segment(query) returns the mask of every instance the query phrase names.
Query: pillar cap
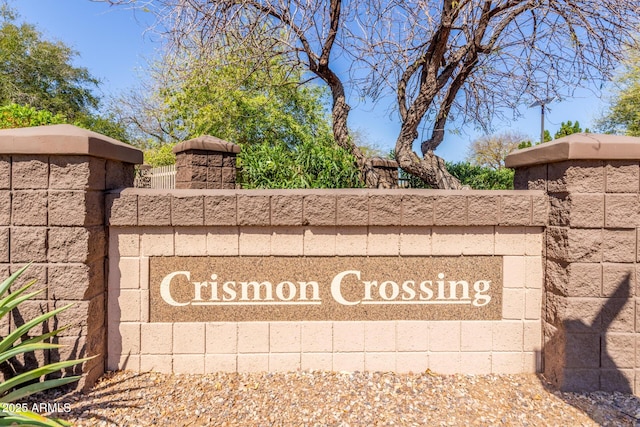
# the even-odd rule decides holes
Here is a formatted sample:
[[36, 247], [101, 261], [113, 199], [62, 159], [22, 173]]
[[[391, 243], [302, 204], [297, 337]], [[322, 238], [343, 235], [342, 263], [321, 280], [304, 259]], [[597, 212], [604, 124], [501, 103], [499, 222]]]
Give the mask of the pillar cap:
[[67, 124], [60, 124], [34, 127], [4, 129], [0, 131], [0, 154], [21, 155], [85, 155], [136, 164], [143, 164], [143, 155], [142, 151], [132, 146], [95, 132]]
[[552, 163], [569, 160], [640, 160], [640, 138], [636, 137], [603, 134], [577, 133], [549, 142], [525, 149], [515, 150], [506, 157], [505, 162], [506, 167], [512, 168], [525, 167], [540, 164]]
[[240, 146], [209, 135], [205, 135], [182, 142], [176, 145], [172, 150], [175, 154], [190, 150], [197, 150], [218, 152], [239, 153], [240, 151]]
[[398, 165], [397, 161], [380, 157], [374, 157], [370, 160], [372, 160], [372, 166], [376, 167], [391, 168], [398, 168]]

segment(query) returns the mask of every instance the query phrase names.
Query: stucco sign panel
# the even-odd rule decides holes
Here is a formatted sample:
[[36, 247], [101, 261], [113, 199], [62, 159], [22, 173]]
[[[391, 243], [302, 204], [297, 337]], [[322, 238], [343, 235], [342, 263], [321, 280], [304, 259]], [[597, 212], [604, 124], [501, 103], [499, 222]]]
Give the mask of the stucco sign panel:
[[150, 322], [236, 321], [367, 320], [496, 320], [501, 319], [502, 299], [502, 257], [482, 256], [444, 257], [150, 257]]

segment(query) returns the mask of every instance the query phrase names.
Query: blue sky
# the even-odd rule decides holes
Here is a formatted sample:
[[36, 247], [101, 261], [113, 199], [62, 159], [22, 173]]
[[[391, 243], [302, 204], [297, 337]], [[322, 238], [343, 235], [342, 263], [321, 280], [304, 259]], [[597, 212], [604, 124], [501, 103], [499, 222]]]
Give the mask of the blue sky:
[[[159, 45], [146, 30], [153, 18], [144, 12], [135, 12], [123, 7], [111, 7], [104, 3], [87, 0], [13, 0], [10, 4], [19, 12], [21, 20], [35, 25], [48, 39], [60, 40], [80, 53], [74, 64], [90, 69], [91, 73], [102, 81], [101, 90], [103, 95], [117, 94], [135, 85], [144, 68], [147, 59], [152, 58]], [[606, 108], [607, 103], [596, 97], [588, 90], [578, 90], [574, 98], [552, 103], [545, 117], [546, 128], [553, 134], [559, 128], [562, 121], [579, 120], [582, 127], [593, 127], [595, 121]], [[399, 125], [392, 114], [388, 113], [388, 106], [381, 102], [375, 109], [358, 107], [351, 111], [350, 127], [362, 130], [371, 143], [386, 151], [393, 148]], [[468, 143], [482, 133], [470, 126], [458, 130], [454, 124], [449, 126], [450, 130], [436, 153], [449, 161], [464, 161]], [[517, 121], [493, 123], [496, 131], [517, 130], [527, 135], [533, 140], [538, 140], [540, 132], [540, 108], [525, 108], [521, 109], [525, 116]]]

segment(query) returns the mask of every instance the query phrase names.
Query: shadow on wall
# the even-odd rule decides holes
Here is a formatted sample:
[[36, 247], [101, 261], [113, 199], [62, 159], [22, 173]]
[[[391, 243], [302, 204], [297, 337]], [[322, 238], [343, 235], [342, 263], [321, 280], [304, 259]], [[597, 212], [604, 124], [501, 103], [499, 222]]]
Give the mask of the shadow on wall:
[[[635, 336], [634, 332], [616, 334], [618, 328], [612, 328], [613, 323], [622, 313], [631, 296], [631, 276], [628, 272], [618, 285], [615, 291], [607, 300], [590, 324], [574, 319], [562, 321], [562, 327], [556, 329], [547, 324], [551, 337], [546, 341], [544, 349], [545, 365], [543, 384], [552, 391], [561, 390], [557, 395], [579, 409], [584, 410], [577, 402], [574, 393], [585, 393], [595, 391], [617, 392], [632, 395], [635, 360]], [[640, 398], [624, 399], [636, 407], [640, 407]], [[591, 410], [588, 414], [598, 423], [605, 421], [598, 419], [598, 413]], [[632, 414], [619, 407], [620, 412], [637, 421]], [[563, 304], [559, 304], [559, 310], [566, 310], [566, 299]], [[565, 392], [569, 393], [575, 398], [571, 399]], [[612, 398], [610, 403], [616, 406]], [[618, 366], [616, 360], [623, 365]]]

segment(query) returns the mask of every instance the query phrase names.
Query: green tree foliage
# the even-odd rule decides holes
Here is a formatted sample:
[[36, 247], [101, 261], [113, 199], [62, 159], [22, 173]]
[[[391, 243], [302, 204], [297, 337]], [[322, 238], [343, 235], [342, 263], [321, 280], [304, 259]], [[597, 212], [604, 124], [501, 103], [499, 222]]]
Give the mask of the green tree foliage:
[[126, 143], [131, 143], [131, 139], [124, 124], [119, 122], [113, 115], [106, 115], [106, 116], [95, 114], [82, 114], [74, 121], [71, 123], [79, 127], [90, 130]]
[[625, 134], [629, 136], [640, 136], [640, 53], [637, 52], [632, 54], [626, 63], [624, 72], [617, 79], [617, 83], [619, 88], [613, 99], [608, 113], [598, 121], [598, 127], [604, 131], [610, 133], [618, 133]]
[[163, 166], [167, 166], [175, 164], [176, 159], [175, 155], [172, 151], [172, 149], [175, 145], [175, 143], [167, 143], [165, 144], [156, 144], [149, 148], [144, 150], [144, 163], [156, 167]]
[[[531, 140], [524, 140], [526, 141], [522, 141], [518, 146], [518, 149], [527, 148], [540, 144], [539, 140], [533, 144]], [[545, 129], [543, 135], [543, 142], [549, 142], [553, 140], [549, 131], [550, 130]]]
[[[559, 130], [555, 133], [554, 138], [551, 137], [551, 133], [545, 129], [544, 134], [544, 142], [549, 142], [555, 139], [561, 138], [575, 133], [579, 133], [583, 132], [581, 127], [578, 121], [573, 122], [569, 120], [566, 123], [562, 122]], [[540, 144], [539, 142], [533, 143], [529, 140], [527, 140], [520, 143], [517, 148], [519, 149], [528, 148]], [[591, 129], [587, 128], [583, 131], [589, 134], [590, 130]]]
[[18, 104], [8, 104], [10, 105], [0, 106], [0, 129], [27, 127], [67, 123], [66, 118], [60, 114], [54, 114], [45, 110], [37, 110], [33, 107], [17, 105]]
[[0, 106], [0, 129], [17, 128], [49, 125], [60, 124], [73, 124], [80, 127], [100, 133], [123, 142], [129, 142], [128, 135], [124, 126], [115, 121], [115, 119], [107, 118], [97, 115], [82, 115], [76, 120], [71, 122], [63, 115], [59, 113], [55, 114], [46, 110], [38, 110], [33, 107], [15, 104], [9, 104], [4, 106]]
[[143, 89], [154, 88], [143, 97], [140, 92], [127, 95], [121, 104], [129, 108], [120, 113], [146, 143], [145, 160], [156, 167], [173, 162], [169, 144], [203, 135], [210, 135], [239, 144], [242, 148], [238, 158], [243, 170], [241, 177], [246, 188], [316, 188], [361, 187], [354, 157], [335, 144], [324, 102], [325, 92], [315, 85], [299, 83], [304, 78], [299, 70], [286, 67], [276, 59], [258, 64], [248, 60], [252, 55], [225, 55], [223, 51], [212, 55], [192, 54], [182, 51], [175, 55], [169, 55], [152, 69], [152, 81]]
[[332, 137], [323, 103], [323, 92], [319, 87], [311, 85], [300, 85], [301, 74], [286, 68], [274, 59], [267, 64], [255, 64], [232, 57], [199, 61], [194, 58], [182, 58], [183, 65], [162, 70], [165, 77], [170, 73], [171, 77], [160, 90], [166, 114], [167, 129], [172, 129], [172, 135], [187, 138], [208, 134], [242, 145], [264, 143], [273, 144], [284, 143], [290, 147], [315, 139], [327, 140]]
[[39, 110], [47, 110], [54, 114], [62, 114], [70, 120], [74, 120], [83, 114], [87, 114], [98, 105], [98, 100], [91, 91], [98, 86], [98, 80], [91, 76], [86, 68], [74, 67], [71, 63], [77, 53], [63, 43], [44, 40], [41, 33], [32, 25], [24, 23], [16, 23], [17, 15], [4, 4], [0, 10], [0, 105], [15, 104], [28, 105]]
[[[558, 139], [575, 133], [579, 133], [583, 132], [578, 121], [576, 121], [573, 124], [571, 120], [566, 122], [562, 122], [559, 130], [554, 134], [554, 139]], [[589, 133], [590, 132], [589, 128], [585, 128], [584, 132]]]
[[533, 144], [532, 143], [530, 140], [525, 140], [527, 141], [522, 141], [518, 146], [517, 148], [519, 149], [523, 149], [532, 147]]
[[98, 80], [91, 76], [86, 68], [72, 66], [71, 62], [78, 54], [63, 43], [43, 40], [42, 35], [34, 26], [26, 23], [18, 24], [16, 13], [4, 2], [0, 2], [0, 128], [25, 127], [67, 123], [91, 130], [124, 142], [130, 142], [125, 126], [117, 121], [113, 115], [101, 115], [95, 112], [100, 100], [91, 91], [98, 86]]
[[[540, 143], [539, 141], [534, 143], [529, 139], [528, 139], [521, 142], [520, 143], [517, 148], [520, 149], [528, 148], [537, 145], [541, 144]], [[543, 137], [543, 142], [548, 142], [552, 140], [552, 139], [551, 135], [549, 131], [545, 129]]]

